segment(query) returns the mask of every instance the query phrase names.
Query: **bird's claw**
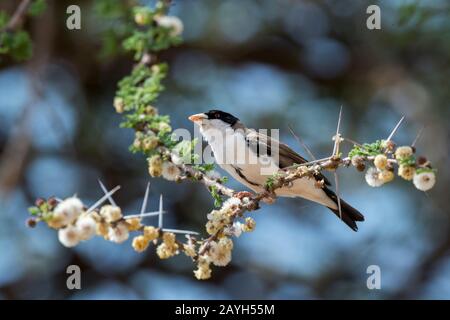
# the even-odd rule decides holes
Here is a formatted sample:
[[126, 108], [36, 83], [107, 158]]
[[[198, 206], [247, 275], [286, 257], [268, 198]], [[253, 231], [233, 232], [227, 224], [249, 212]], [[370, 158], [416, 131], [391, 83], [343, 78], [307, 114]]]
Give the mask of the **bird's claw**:
[[250, 197], [249, 198], [253, 196], [254, 195], [250, 192], [246, 191], [242, 191], [235, 193], [234, 197], [235, 197], [241, 200], [246, 197]]
[[273, 197], [265, 197], [260, 200], [267, 204], [273, 204], [275, 202], [275, 198]]

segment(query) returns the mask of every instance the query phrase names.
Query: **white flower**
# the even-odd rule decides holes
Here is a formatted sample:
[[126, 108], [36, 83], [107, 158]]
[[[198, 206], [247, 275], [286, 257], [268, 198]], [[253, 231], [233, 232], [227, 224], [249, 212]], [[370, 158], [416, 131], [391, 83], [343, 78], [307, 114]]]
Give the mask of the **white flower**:
[[93, 237], [96, 233], [96, 221], [90, 216], [84, 216], [77, 220], [76, 224], [80, 237], [81, 240], [88, 240]]
[[223, 204], [222, 209], [226, 211], [226, 210], [233, 209], [238, 206], [242, 203], [240, 199], [235, 197], [229, 197]]
[[434, 172], [430, 171], [424, 171], [426, 172], [416, 173], [414, 175], [413, 182], [416, 188], [422, 191], [427, 191], [431, 189], [434, 185], [436, 181], [436, 177]]
[[183, 244], [183, 250], [185, 254], [189, 257], [195, 257], [197, 254], [195, 244], [191, 241], [189, 241], [188, 244]]
[[237, 221], [235, 222], [234, 222], [232, 226], [229, 230], [229, 231], [232, 235], [239, 238], [242, 233], [243, 224], [241, 222]]
[[231, 250], [230, 246], [224, 243], [223, 244], [221, 239], [219, 242], [214, 242], [216, 241], [211, 242], [209, 251], [211, 260], [212, 263], [217, 266], [226, 266], [231, 260]]
[[398, 147], [395, 152], [395, 157], [398, 159], [402, 159], [410, 157], [413, 153], [413, 149], [409, 146], [400, 146], [402, 147]]
[[128, 227], [127, 229], [126, 223], [120, 222], [114, 227], [110, 227], [108, 233], [108, 237], [110, 241], [117, 243], [121, 243], [127, 240], [129, 236]]
[[75, 197], [71, 197], [64, 200], [57, 205], [53, 212], [53, 219], [60, 221], [63, 226], [67, 225], [71, 223], [82, 213], [83, 207], [82, 201]]
[[377, 169], [382, 170], [386, 169], [387, 163], [388, 165], [388, 160], [386, 156], [387, 155], [382, 154], [378, 154], [374, 159], [374, 164]]
[[100, 210], [100, 215], [108, 222], [114, 222], [118, 220], [122, 217], [121, 209], [119, 207], [111, 205], [104, 205]]
[[171, 162], [165, 161], [162, 165], [162, 176], [166, 179], [170, 181], [174, 181], [179, 174], [180, 174], [180, 170], [176, 165]]
[[61, 244], [62, 244], [67, 247], [73, 247], [75, 246], [79, 243], [80, 239], [79, 229], [74, 226], [67, 226], [66, 228], [60, 229], [58, 231], [58, 238]]
[[209, 264], [209, 260], [207, 257], [203, 257], [202, 255], [198, 261], [198, 269], [194, 271], [194, 273], [195, 277], [199, 280], [203, 280], [208, 279], [211, 277], [211, 270]]
[[368, 185], [372, 187], [378, 187], [384, 184], [383, 180], [380, 179], [379, 174], [379, 170], [374, 167], [370, 167], [367, 171], [365, 175], [365, 179]]
[[219, 221], [224, 219], [223, 215], [220, 211], [216, 210], [214, 210], [207, 214], [207, 219], [213, 221]]
[[183, 31], [183, 24], [181, 20], [177, 17], [173, 16], [156, 16], [155, 19], [159, 26], [166, 28], [171, 29], [170, 35], [172, 36], [176, 36], [180, 35]]

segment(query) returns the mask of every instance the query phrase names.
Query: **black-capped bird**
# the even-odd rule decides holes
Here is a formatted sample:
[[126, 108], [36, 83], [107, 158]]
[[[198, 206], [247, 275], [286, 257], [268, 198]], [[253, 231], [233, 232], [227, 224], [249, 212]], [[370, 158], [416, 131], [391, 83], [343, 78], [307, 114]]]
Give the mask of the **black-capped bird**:
[[[237, 118], [230, 114], [219, 110], [211, 110], [207, 112], [193, 115], [188, 118], [199, 126], [201, 133], [212, 149], [216, 162], [234, 178], [241, 183], [256, 192], [262, 192], [268, 177], [281, 169], [308, 162], [288, 146], [266, 135], [260, 133], [253, 129], [246, 128]], [[356, 221], [364, 221], [364, 216], [340, 198], [341, 214], [339, 213], [337, 195], [329, 189], [330, 183], [322, 174], [316, 174], [315, 180], [324, 182], [321, 187], [312, 179], [307, 177], [295, 180], [291, 185], [275, 190], [277, 196], [305, 198], [325, 206], [331, 210], [336, 216], [342, 219], [352, 230], [357, 231]]]

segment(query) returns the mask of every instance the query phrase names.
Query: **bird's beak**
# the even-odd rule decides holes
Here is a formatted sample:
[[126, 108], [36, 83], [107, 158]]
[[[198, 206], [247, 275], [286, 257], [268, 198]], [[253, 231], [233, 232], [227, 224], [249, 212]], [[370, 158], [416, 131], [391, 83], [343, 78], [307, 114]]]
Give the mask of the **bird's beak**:
[[206, 115], [203, 113], [198, 113], [200, 114], [195, 114], [188, 117], [189, 120], [195, 123], [202, 121], [203, 119], [207, 119], [207, 115]]

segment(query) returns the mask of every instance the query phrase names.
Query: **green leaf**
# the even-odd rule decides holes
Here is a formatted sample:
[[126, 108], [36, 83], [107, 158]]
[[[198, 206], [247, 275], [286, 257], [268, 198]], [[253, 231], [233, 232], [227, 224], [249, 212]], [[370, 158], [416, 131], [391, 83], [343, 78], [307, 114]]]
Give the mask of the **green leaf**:
[[214, 200], [214, 206], [218, 208], [222, 206], [223, 200], [221, 196], [218, 192], [216, 186], [210, 186], [209, 189], [212, 196]]
[[215, 166], [212, 162], [211, 164], [203, 164], [194, 166], [194, 168], [203, 172], [206, 173], [210, 171], [214, 170]]
[[38, 215], [40, 213], [40, 209], [38, 207], [34, 206], [33, 207], [29, 207], [28, 210], [31, 215]]
[[355, 145], [348, 155], [351, 158], [358, 155], [359, 156], [374, 156], [379, 154], [382, 153], [382, 146], [383, 140], [377, 140], [376, 142], [372, 143], [365, 143], [361, 146]]
[[273, 175], [266, 180], [265, 184], [265, 188], [268, 190], [272, 190], [274, 186], [275, 183], [280, 176], [280, 174], [278, 173], [274, 173]]
[[7, 13], [3, 11], [0, 11], [0, 28], [2, 28], [6, 26], [9, 20], [9, 17]]
[[426, 173], [428, 172], [432, 172], [436, 174], [437, 173], [437, 169], [431, 168], [425, 168], [421, 167], [423, 168], [417, 168], [416, 170], [416, 174]]
[[0, 44], [1, 42], [0, 51], [1, 54], [9, 54], [14, 60], [18, 61], [22, 61], [26, 60], [30, 58], [32, 54], [32, 45], [31, 40], [27, 32], [23, 31], [16, 31], [18, 32], [11, 33], [5, 32], [0, 34]]
[[27, 13], [31, 16], [38, 16], [43, 13], [46, 9], [47, 5], [45, 0], [34, 0], [30, 5]]
[[404, 158], [402, 158], [398, 159], [399, 165], [406, 166], [410, 166], [414, 167], [416, 163], [416, 160], [414, 156], [412, 154], [411, 156]]
[[226, 176], [224, 176], [220, 178], [220, 183], [222, 183], [223, 184], [228, 182], [228, 177]]

